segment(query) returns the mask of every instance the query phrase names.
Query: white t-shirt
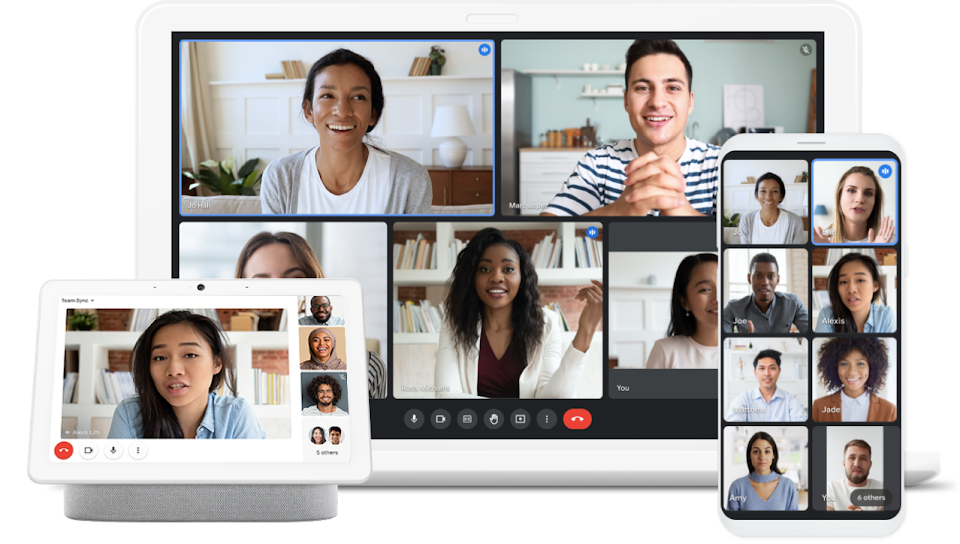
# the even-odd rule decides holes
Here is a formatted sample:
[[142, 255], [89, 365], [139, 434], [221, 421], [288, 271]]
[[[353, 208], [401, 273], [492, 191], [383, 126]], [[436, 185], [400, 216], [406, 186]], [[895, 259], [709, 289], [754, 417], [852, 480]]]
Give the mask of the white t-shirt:
[[[848, 511], [848, 507], [852, 504], [850, 496], [855, 490], [872, 489], [883, 489], [882, 482], [868, 478], [865, 486], [859, 487], [851, 487], [846, 478], [838, 481], [832, 481], [828, 482], [827, 499], [833, 499], [832, 504], [829, 500], [825, 503], [838, 511]], [[879, 511], [881, 507], [875, 506], [865, 506], [861, 508], [865, 511]]]
[[650, 369], [706, 368], [718, 369], [718, 346], [703, 346], [696, 342], [689, 336], [678, 335], [656, 340], [647, 361], [645, 368]]
[[391, 188], [390, 177], [390, 155], [364, 144], [369, 153], [363, 172], [357, 184], [349, 192], [337, 196], [326, 189], [320, 178], [316, 161], [317, 148], [312, 149], [304, 159], [298, 196], [297, 214], [383, 214], [386, 210]]
[[322, 413], [316, 405], [312, 405], [305, 408], [301, 411], [302, 416], [320, 416], [324, 417], [335, 416], [346, 416], [349, 414], [338, 407], [334, 406], [334, 411], [331, 413]]
[[789, 228], [789, 219], [785, 212], [781, 210], [777, 220], [772, 226], [768, 227], [764, 225], [759, 213], [754, 219], [750, 242], [752, 245], [763, 244], [779, 244], [790, 243], [792, 240], [787, 240], [787, 236]]

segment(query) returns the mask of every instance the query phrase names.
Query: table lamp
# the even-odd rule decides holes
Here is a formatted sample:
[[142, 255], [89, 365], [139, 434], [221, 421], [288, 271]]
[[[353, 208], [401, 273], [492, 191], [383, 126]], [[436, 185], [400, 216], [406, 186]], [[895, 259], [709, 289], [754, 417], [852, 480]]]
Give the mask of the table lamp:
[[443, 137], [447, 138], [439, 145], [440, 158], [444, 166], [448, 168], [458, 168], [463, 165], [466, 156], [467, 146], [458, 136], [471, 135], [476, 134], [471, 118], [466, 106], [458, 105], [456, 106], [439, 106], [434, 113], [434, 119], [431, 133], [431, 137]]

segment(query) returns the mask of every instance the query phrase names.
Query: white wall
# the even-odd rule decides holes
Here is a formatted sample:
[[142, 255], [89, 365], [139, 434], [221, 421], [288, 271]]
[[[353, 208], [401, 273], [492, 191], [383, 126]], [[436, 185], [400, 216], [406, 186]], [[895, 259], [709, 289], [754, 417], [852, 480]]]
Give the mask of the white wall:
[[872, 466], [868, 477], [882, 482], [884, 471], [883, 433], [884, 427], [863, 427], [829, 426], [827, 430], [827, 442], [826, 463], [827, 467], [826, 482], [840, 480], [846, 478], [843, 466], [844, 454], [844, 446], [850, 441], [856, 439], [864, 440], [870, 445]]

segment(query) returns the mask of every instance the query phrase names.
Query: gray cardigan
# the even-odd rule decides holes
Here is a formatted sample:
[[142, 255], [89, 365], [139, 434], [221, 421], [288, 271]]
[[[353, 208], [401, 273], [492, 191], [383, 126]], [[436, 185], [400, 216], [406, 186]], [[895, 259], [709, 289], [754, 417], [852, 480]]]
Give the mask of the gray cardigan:
[[[786, 244], [802, 244], [807, 242], [804, 232], [803, 222], [801, 217], [791, 212], [781, 209], [780, 213], [785, 215], [788, 221], [787, 232], [787, 239], [779, 243]], [[742, 245], [751, 244], [751, 238], [754, 222], [759, 220], [760, 210], [753, 210], [743, 215], [740, 220], [738, 225]]]
[[[424, 166], [401, 154], [384, 150], [390, 157], [390, 170], [391, 188], [386, 210], [370, 210], [370, 214], [427, 214], [431, 213], [432, 195], [432, 184], [427, 170]], [[311, 148], [279, 159], [270, 163], [263, 173], [260, 192], [261, 207], [264, 214], [298, 214], [298, 199], [303, 163], [308, 153], [316, 148]]]

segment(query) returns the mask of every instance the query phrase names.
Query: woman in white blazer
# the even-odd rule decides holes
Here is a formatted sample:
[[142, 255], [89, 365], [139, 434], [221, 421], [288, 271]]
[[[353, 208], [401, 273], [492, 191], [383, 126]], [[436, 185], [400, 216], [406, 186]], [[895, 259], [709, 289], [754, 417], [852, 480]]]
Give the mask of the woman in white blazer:
[[459, 255], [447, 290], [445, 318], [440, 332], [435, 373], [435, 385], [437, 398], [571, 398], [576, 396], [588, 349], [602, 317], [603, 284], [595, 280], [592, 285], [580, 290], [575, 299], [586, 303], [580, 315], [577, 333], [570, 347], [563, 353], [559, 315], [542, 307], [535, 268], [526, 250], [517, 242], [508, 238], [499, 229], [487, 228], [478, 232]]

